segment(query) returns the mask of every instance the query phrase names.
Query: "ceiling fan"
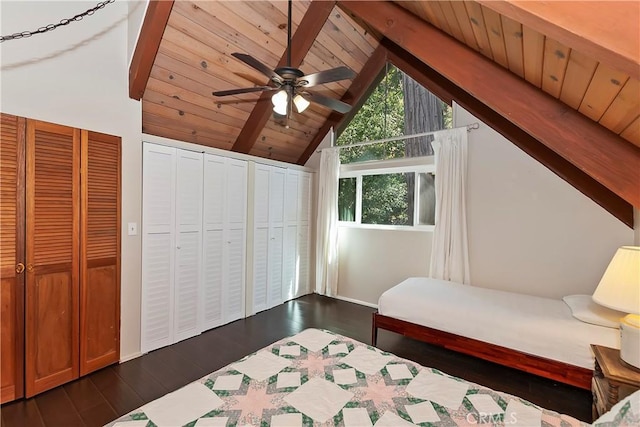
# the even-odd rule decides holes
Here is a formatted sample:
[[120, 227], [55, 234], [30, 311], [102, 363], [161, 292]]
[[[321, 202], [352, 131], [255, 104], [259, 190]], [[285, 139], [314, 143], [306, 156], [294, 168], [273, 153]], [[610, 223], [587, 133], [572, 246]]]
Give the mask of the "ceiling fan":
[[306, 75], [299, 69], [291, 66], [291, 28], [292, 0], [288, 0], [287, 49], [287, 66], [271, 69], [255, 58], [247, 54], [234, 52], [230, 54], [270, 78], [268, 85], [219, 91], [213, 92], [213, 96], [224, 96], [263, 91], [277, 91], [272, 97], [273, 111], [277, 114], [288, 118], [295, 105], [297, 111], [301, 113], [313, 102], [324, 106], [344, 114], [350, 111], [351, 106], [339, 100], [316, 93], [307, 91], [307, 88], [327, 83], [354, 78], [355, 74], [352, 70], [344, 66]]

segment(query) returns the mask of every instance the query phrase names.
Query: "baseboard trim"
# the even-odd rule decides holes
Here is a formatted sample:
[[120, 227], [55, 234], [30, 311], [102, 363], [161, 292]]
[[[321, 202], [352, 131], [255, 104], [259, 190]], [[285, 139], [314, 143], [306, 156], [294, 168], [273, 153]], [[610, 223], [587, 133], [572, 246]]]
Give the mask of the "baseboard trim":
[[334, 295], [333, 298], [347, 302], [353, 303], [373, 308], [377, 309], [379, 305], [351, 298], [338, 295]]
[[133, 353], [121, 358], [119, 362], [121, 364], [139, 357], [143, 355], [143, 353], [141, 352], [136, 352], [134, 353]]

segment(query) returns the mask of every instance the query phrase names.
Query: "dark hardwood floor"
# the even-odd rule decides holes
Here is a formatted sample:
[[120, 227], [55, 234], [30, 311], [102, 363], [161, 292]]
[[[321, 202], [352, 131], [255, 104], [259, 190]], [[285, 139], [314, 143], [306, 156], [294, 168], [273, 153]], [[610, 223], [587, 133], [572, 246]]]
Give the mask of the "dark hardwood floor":
[[[366, 343], [370, 342], [371, 314], [374, 309], [316, 295], [308, 295], [248, 318], [206, 332], [198, 336], [150, 353], [125, 363], [108, 367], [78, 380], [29, 399], [24, 399], [4, 405], [0, 408], [2, 425], [7, 427], [20, 426], [100, 426], [144, 404], [191, 382], [273, 342], [311, 327], [327, 329]], [[445, 372], [498, 390], [517, 395], [546, 408], [570, 415], [587, 422], [591, 422], [591, 395], [589, 391], [582, 390], [422, 343], [385, 331], [379, 331], [378, 347], [426, 366], [435, 367]]]

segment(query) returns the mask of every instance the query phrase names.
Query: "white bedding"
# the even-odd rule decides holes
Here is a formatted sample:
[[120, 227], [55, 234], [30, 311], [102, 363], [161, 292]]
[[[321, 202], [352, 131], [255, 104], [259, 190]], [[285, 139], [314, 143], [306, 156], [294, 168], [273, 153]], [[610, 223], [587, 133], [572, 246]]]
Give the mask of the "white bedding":
[[379, 299], [378, 310], [380, 314], [447, 332], [581, 367], [593, 369], [594, 361], [589, 344], [598, 344], [619, 349], [619, 330], [585, 323], [573, 318], [570, 309], [563, 301], [482, 288], [429, 278], [415, 277], [406, 280], [383, 293]]

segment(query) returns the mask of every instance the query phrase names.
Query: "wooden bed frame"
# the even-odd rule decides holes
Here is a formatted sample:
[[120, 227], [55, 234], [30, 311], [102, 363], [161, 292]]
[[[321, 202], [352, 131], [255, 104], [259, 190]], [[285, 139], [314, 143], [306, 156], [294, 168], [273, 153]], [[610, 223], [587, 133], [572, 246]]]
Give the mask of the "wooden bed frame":
[[591, 383], [593, 374], [592, 370], [545, 358], [520, 352], [515, 350], [477, 340], [456, 335], [405, 321], [385, 316], [374, 311], [372, 326], [372, 345], [376, 347], [377, 341], [378, 329], [382, 328], [414, 339], [496, 363], [584, 389], [591, 390]]

